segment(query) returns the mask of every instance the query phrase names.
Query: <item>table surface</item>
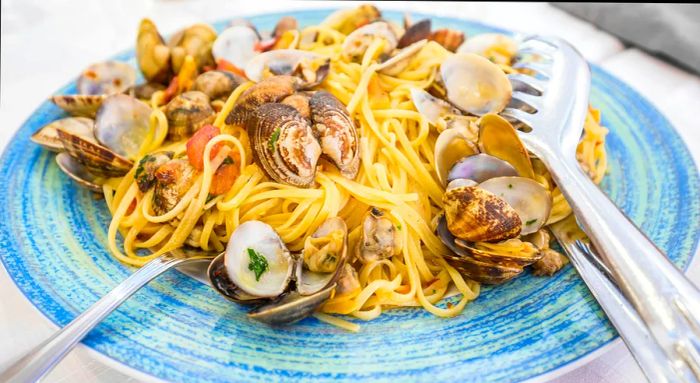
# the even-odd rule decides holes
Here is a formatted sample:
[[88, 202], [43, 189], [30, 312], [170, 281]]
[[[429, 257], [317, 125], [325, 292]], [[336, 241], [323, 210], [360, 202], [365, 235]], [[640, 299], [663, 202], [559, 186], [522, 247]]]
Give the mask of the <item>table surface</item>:
[[[165, 35], [181, 27], [199, 21], [212, 21], [265, 12], [278, 12], [294, 9], [352, 6], [348, 3], [322, 2], [238, 1], [214, 0], [135, 0], [117, 1], [57, 0], [50, 2], [39, 0], [2, 0], [2, 44], [0, 95], [0, 150], [4, 147], [18, 127], [43, 100], [90, 63], [97, 62], [133, 45], [139, 19], [150, 16]], [[700, 108], [700, 78], [670, 65], [635, 48], [626, 47], [621, 41], [591, 25], [545, 3], [401, 3], [380, 4], [381, 9], [395, 9], [474, 19], [514, 31], [558, 35], [573, 43], [588, 60], [601, 66], [636, 89], [666, 115], [689, 146], [696, 163], [700, 162], [700, 127], [696, 115]], [[28, 302], [11, 281], [6, 271], [0, 266], [0, 369], [49, 336], [57, 328]], [[572, 366], [538, 379], [559, 382], [640, 382], [645, 378], [624, 345], [619, 341]], [[80, 344], [46, 377], [45, 382], [66, 382], [79, 381], [102, 382], [149, 381], [155, 380], [125, 367], [114, 368], [113, 363], [105, 364], [105, 358]], [[700, 268], [695, 261], [688, 272], [693, 281], [700, 282]]]

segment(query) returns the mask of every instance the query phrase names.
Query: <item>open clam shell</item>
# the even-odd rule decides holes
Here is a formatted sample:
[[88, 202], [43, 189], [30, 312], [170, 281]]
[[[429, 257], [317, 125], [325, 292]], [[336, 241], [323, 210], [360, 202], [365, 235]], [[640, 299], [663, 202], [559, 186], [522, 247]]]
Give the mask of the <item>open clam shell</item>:
[[376, 70], [380, 73], [391, 76], [397, 76], [405, 70], [409, 65], [411, 61], [429, 41], [424, 39], [416, 42], [402, 49], [393, 56], [379, 65]]
[[527, 256], [523, 257], [509, 254], [503, 254], [495, 252], [483, 250], [478, 248], [472, 243], [456, 238], [454, 243], [468, 252], [472, 258], [479, 261], [504, 265], [508, 265], [511, 267], [525, 267], [537, 261], [540, 257], [539, 252], [535, 252], [532, 256]]
[[440, 71], [442, 79], [445, 85], [448, 100], [457, 107], [472, 114], [480, 116], [489, 113], [496, 113], [502, 111], [510, 101], [512, 93], [512, 86], [502, 69], [487, 59], [478, 55], [469, 53], [459, 53], [450, 56], [441, 63]]
[[68, 113], [73, 116], [94, 118], [102, 102], [106, 97], [106, 95], [91, 95], [76, 94], [72, 95], [56, 95], [51, 97], [50, 100], [56, 105]]
[[304, 296], [314, 294], [328, 287], [338, 279], [345, 265], [347, 258], [347, 227], [343, 219], [338, 217], [333, 217], [328, 219], [307, 239], [302, 256], [297, 265], [296, 276], [296, 288], [300, 295]]
[[316, 138], [320, 140], [322, 153], [332, 161], [338, 168], [343, 176], [349, 179], [354, 179], [357, 175], [360, 163], [359, 150], [359, 139], [355, 125], [346, 108], [335, 96], [325, 91], [318, 91], [313, 94], [309, 101], [311, 116], [313, 123], [312, 129]]
[[430, 124], [437, 125], [438, 123], [438, 119], [450, 115], [459, 115], [462, 113], [449, 103], [433, 96], [424, 90], [419, 88], [411, 88], [410, 91], [413, 103], [417, 111], [427, 119]]
[[222, 59], [227, 61], [239, 68], [245, 68], [249, 61], [253, 59], [257, 54], [256, 45], [261, 40], [256, 30], [246, 25], [235, 25], [226, 29], [217, 37], [212, 46], [211, 50], [213, 55], [216, 60]]
[[409, 26], [399, 40], [397, 44], [397, 48], [401, 49], [421, 40], [428, 39], [430, 35], [432, 24], [430, 19], [424, 19]]
[[286, 289], [292, 277], [295, 264], [288, 250], [279, 236], [272, 227], [260, 221], [247, 221], [239, 226], [231, 236], [224, 258], [224, 263], [227, 275], [233, 284], [249, 295], [262, 298], [272, 298], [280, 296]]
[[447, 182], [449, 183], [458, 179], [469, 179], [479, 183], [495, 177], [512, 176], [517, 176], [518, 174], [515, 168], [507, 162], [484, 153], [478, 154], [466, 157], [454, 164], [447, 174]]
[[63, 151], [64, 147], [58, 135], [58, 128], [75, 135], [88, 137], [93, 136], [94, 122], [92, 119], [83, 117], [69, 117], [54, 121], [37, 130], [31, 137], [32, 141], [51, 151], [58, 152]]
[[457, 49], [457, 53], [472, 53], [477, 54], [483, 57], [488, 58], [498, 64], [509, 64], [512, 58], [517, 52], [517, 44], [513, 39], [505, 35], [496, 33], [484, 33], [469, 38]]
[[109, 177], [115, 177], [122, 176], [128, 172], [133, 165], [132, 161], [99, 144], [92, 136], [82, 136], [67, 132], [57, 128], [58, 135], [66, 151], [81, 164], [91, 173], [98, 176]]
[[[313, 52], [294, 49], [278, 49], [265, 52], [257, 55], [249, 61], [245, 67], [245, 73], [247, 78], [258, 83], [263, 80], [265, 72], [267, 71], [275, 75], [292, 75], [303, 61], [309, 62], [318, 60], [324, 62], [328, 59], [322, 55]], [[324, 64], [320, 64], [319, 68]]]
[[217, 39], [217, 33], [210, 25], [202, 23], [196, 23], [184, 29], [172, 37], [168, 44], [171, 50], [171, 64], [174, 73], [179, 73], [186, 56], [192, 56], [196, 63], [199, 70], [205, 67], [214, 65], [214, 60], [211, 51], [212, 44]]
[[100, 193], [102, 192], [102, 179], [95, 176], [87, 170], [88, 169], [66, 152], [58, 153], [55, 160], [61, 170], [80, 185], [92, 191]]
[[242, 93], [231, 111], [224, 121], [228, 124], [246, 125], [248, 120], [252, 117], [260, 106], [267, 103], [276, 103], [293, 94], [301, 87], [301, 80], [297, 77], [285, 75], [271, 77], [265, 79], [254, 85]]
[[237, 303], [260, 303], [265, 301], [267, 299], [254, 296], [247, 293], [234, 284], [228, 276], [226, 270], [224, 261], [225, 253], [222, 253], [213, 260], [207, 270], [208, 277], [213, 287], [216, 291], [227, 299]]
[[311, 121], [310, 99], [311, 95], [305, 92], [299, 92], [286, 97], [280, 102], [283, 104], [289, 105], [293, 107], [307, 120]]
[[362, 223], [361, 239], [357, 242], [355, 257], [364, 263], [391, 258], [400, 253], [403, 247], [402, 237], [397, 228], [392, 220], [385, 216], [385, 212], [377, 208], [373, 207], [366, 213]]
[[133, 97], [123, 94], [114, 94], [105, 99], [97, 112], [94, 135], [101, 144], [123, 157], [135, 159], [138, 155], [142, 145], [150, 131], [149, 121], [151, 109], [147, 104]]
[[136, 76], [134, 68], [127, 63], [115, 61], [106, 61], [91, 65], [83, 71], [77, 81], [77, 89], [80, 94], [89, 95], [96, 95], [121, 93], [135, 84]]
[[392, 27], [386, 21], [378, 21], [363, 26], [355, 30], [346, 37], [341, 48], [342, 54], [347, 57], [353, 58], [357, 58], [362, 56], [375, 38], [384, 38], [386, 42], [381, 53], [388, 54], [395, 49], [398, 43], [397, 37]]
[[337, 30], [346, 35], [361, 27], [374, 22], [381, 18], [381, 12], [376, 6], [368, 4], [363, 4], [356, 8], [352, 9], [341, 9], [334, 12], [327, 16], [320, 24], [320, 25]]
[[524, 145], [518, 136], [517, 132], [507, 120], [495, 114], [488, 114], [481, 117], [478, 122], [479, 130], [478, 146], [482, 152], [498, 158], [507, 162], [515, 168], [520, 176], [530, 178], [534, 178], [534, 172], [531, 160], [527, 151]]
[[[474, 144], [467, 137], [468, 132], [457, 128], [443, 130], [438, 137], [435, 144], [434, 157], [436, 172], [439, 181], [444, 185], [448, 183], [448, 174], [455, 164], [462, 159], [477, 154], [478, 150]], [[467, 177], [458, 177], [461, 178], [469, 178]]]
[[170, 48], [165, 43], [158, 31], [154, 23], [148, 19], [143, 19], [140, 24], [137, 38], [136, 51], [136, 58], [140, 69], [145, 79], [152, 82], [165, 83], [169, 81], [172, 74], [170, 59]]
[[521, 234], [525, 235], [536, 232], [545, 224], [550, 214], [552, 206], [552, 199], [550, 193], [542, 185], [531, 179], [522, 177], [514, 177], [500, 177], [492, 178], [480, 184], [479, 187], [492, 193], [505, 200], [517, 213], [521, 220], [522, 224]]
[[310, 187], [315, 179], [316, 165], [321, 153], [321, 147], [313, 135], [310, 124], [293, 106], [277, 103], [269, 103], [259, 107], [252, 118], [246, 124], [255, 162], [272, 178], [278, 182], [300, 187]]

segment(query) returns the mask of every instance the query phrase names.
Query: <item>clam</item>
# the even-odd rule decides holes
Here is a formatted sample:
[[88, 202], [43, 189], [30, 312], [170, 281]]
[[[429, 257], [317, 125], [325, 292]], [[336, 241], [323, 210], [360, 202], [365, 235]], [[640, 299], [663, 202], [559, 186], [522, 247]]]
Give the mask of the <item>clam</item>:
[[57, 129], [58, 136], [64, 147], [67, 153], [75, 159], [94, 175], [104, 177], [117, 177], [126, 174], [131, 168], [133, 164], [131, 160], [122, 156], [97, 142], [92, 134], [86, 135], [74, 132], [68, 132], [61, 129]]
[[35, 143], [47, 149], [56, 152], [64, 151], [63, 145], [58, 135], [58, 128], [69, 133], [80, 136], [92, 136], [95, 122], [91, 119], [83, 117], [69, 117], [51, 122], [38, 130], [31, 136], [31, 140]]
[[350, 179], [354, 179], [359, 171], [359, 140], [355, 125], [344, 105], [333, 95], [325, 91], [318, 91], [311, 96], [309, 103], [313, 125], [313, 132], [320, 142], [322, 153], [332, 161], [338, 168], [343, 176]]
[[145, 156], [140, 160], [135, 171], [134, 178], [138, 186], [140, 191], [145, 193], [148, 190], [156, 183], [156, 176], [155, 174], [158, 168], [173, 158], [174, 154], [173, 152], [155, 152], [157, 153], [152, 153]]
[[383, 211], [373, 207], [365, 216], [362, 225], [362, 236], [357, 245], [356, 252], [356, 256], [362, 263], [387, 259], [400, 253], [403, 246], [401, 236], [398, 229], [390, 219], [386, 217]]
[[438, 43], [451, 52], [455, 52], [459, 46], [463, 43], [465, 37], [463, 32], [451, 29], [445, 29], [447, 28], [434, 31], [431, 33], [429, 39]]
[[209, 25], [205, 24], [195, 24], [186, 28], [172, 37], [168, 44], [171, 51], [170, 59], [173, 72], [178, 74], [186, 56], [192, 56], [196, 63], [199, 70], [202, 70], [205, 66], [214, 66], [214, 60], [212, 54], [212, 45], [217, 37], [216, 31]]
[[521, 220], [515, 209], [508, 204], [505, 200], [490, 192], [478, 186], [464, 186], [447, 190], [443, 197], [443, 201], [448, 229], [456, 237], [471, 242], [488, 241], [499, 241], [515, 237], [520, 233], [522, 225]]
[[240, 85], [246, 81], [245, 79], [231, 72], [223, 70], [212, 70], [200, 74], [195, 80], [191, 89], [193, 91], [199, 91], [207, 95], [210, 100], [225, 99]]
[[153, 174], [154, 182], [153, 207], [154, 212], [159, 215], [165, 214], [174, 208], [181, 199], [189, 190], [194, 182], [196, 171], [186, 158], [177, 158], [166, 161], [159, 166], [157, 168]]
[[245, 73], [248, 78], [253, 81], [258, 82], [272, 75], [289, 75], [298, 74], [306, 84], [315, 84], [319, 83], [324, 79], [328, 72], [329, 66], [329, 58], [312, 52], [293, 49], [278, 49], [265, 52], [256, 56], [248, 62], [245, 68]]
[[209, 98], [205, 93], [198, 91], [189, 91], [178, 95], [169, 102], [164, 108], [164, 112], [168, 120], [169, 126], [168, 135], [171, 139], [178, 140], [186, 138], [190, 136], [203, 125], [210, 123], [215, 119], [215, 112], [209, 102]]
[[267, 103], [273, 103], [278, 102], [291, 95], [301, 88], [302, 84], [301, 80], [295, 76], [276, 76], [265, 79], [254, 85], [241, 94], [225, 121], [228, 124], [246, 125], [246, 123], [253, 115], [260, 106]]
[[77, 94], [73, 95], [60, 95], [52, 96], [50, 99], [53, 103], [68, 113], [73, 116], [78, 116], [94, 118], [100, 106], [106, 95], [86, 95]]
[[427, 43], [427, 40], [420, 40], [400, 50], [396, 54], [380, 64], [376, 69], [379, 73], [391, 76], [397, 76], [407, 68], [411, 61]]
[[[470, 279], [483, 283], [490, 284], [498, 284], [513, 278], [522, 272], [523, 268], [516, 263], [502, 262], [498, 261], [494, 262], [485, 260], [484, 258], [478, 259], [475, 256], [483, 255], [482, 252], [474, 247], [463, 246], [464, 242], [458, 239], [449, 231], [446, 218], [444, 216], [439, 219], [437, 229], [437, 233], [441, 240], [453, 253], [444, 254], [444, 259], [459, 272]], [[456, 244], [460, 241], [460, 245]]]
[[500, 116], [493, 114], [486, 114], [478, 121], [479, 131], [478, 146], [482, 152], [498, 158], [507, 162], [513, 166], [521, 177], [534, 178], [534, 170], [527, 150], [518, 136], [517, 132], [509, 122]]
[[413, 103], [417, 111], [427, 119], [430, 124], [437, 125], [440, 118], [443, 118], [448, 115], [457, 115], [461, 114], [459, 110], [447, 102], [433, 96], [424, 90], [419, 88], [411, 88], [410, 91]]
[[321, 22], [321, 25], [327, 27], [337, 30], [343, 34], [347, 35], [359, 28], [363, 26], [374, 22], [381, 18], [381, 13], [374, 5], [364, 4], [354, 9], [342, 9], [332, 13]]
[[445, 85], [448, 101], [464, 111], [477, 115], [483, 115], [489, 113], [496, 113], [502, 111], [511, 99], [512, 89], [511, 85], [505, 74], [498, 66], [487, 59], [478, 55], [469, 53], [459, 53], [449, 57], [442, 62], [440, 69], [441, 76]]
[[522, 177], [498, 177], [489, 179], [483, 182], [478, 187], [494, 194], [507, 202], [516, 212], [521, 221], [521, 235], [526, 235], [538, 231], [546, 222], [549, 217], [552, 205], [552, 199], [550, 193], [542, 185], [531, 179]]
[[311, 113], [309, 101], [311, 96], [306, 93], [302, 92], [300, 93], [296, 93], [286, 97], [280, 102], [283, 104], [289, 105], [293, 107], [306, 119], [310, 121], [311, 119]]
[[285, 16], [279, 19], [272, 33], [272, 37], [277, 38], [281, 38], [286, 32], [290, 31], [297, 30], [298, 26], [298, 22], [294, 17], [290, 16]]
[[469, 38], [457, 49], [457, 53], [473, 53], [484, 57], [498, 64], [510, 64], [512, 58], [517, 52], [517, 44], [513, 39], [505, 35], [496, 33], [484, 33]]
[[125, 94], [116, 94], [108, 97], [103, 101], [97, 113], [94, 134], [98, 141], [121, 156], [133, 159], [138, 157], [141, 147], [150, 131], [149, 119], [152, 109], [145, 103]]
[[246, 125], [247, 131], [250, 138], [254, 161], [272, 178], [278, 182], [300, 187], [310, 187], [314, 180], [316, 164], [321, 153], [321, 148], [314, 137], [310, 124], [293, 106], [277, 103], [269, 103], [259, 107]]
[[464, 178], [458, 178], [449, 182], [444, 190], [448, 191], [456, 188], [468, 186], [474, 186], [478, 185], [478, 183], [470, 179]]
[[63, 153], [58, 153], [55, 160], [60, 169], [67, 175], [80, 185], [92, 191], [100, 193], [102, 192], [102, 184], [103, 180], [89, 172], [83, 165], [70, 155], [68, 153], [62, 152]]
[[444, 185], [448, 182], [448, 173], [459, 160], [477, 154], [478, 150], [473, 142], [469, 138], [469, 132], [465, 129], [455, 128], [444, 130], [438, 137], [435, 144], [434, 157], [436, 172], [439, 181]]
[[137, 38], [136, 51], [136, 56], [138, 64], [146, 80], [161, 83], [167, 83], [170, 79], [172, 72], [170, 58], [170, 48], [166, 46], [154, 23], [148, 19], [143, 19], [140, 24]]
[[272, 227], [260, 221], [248, 221], [238, 227], [229, 240], [226, 252], [215, 259], [210, 266], [208, 274], [214, 288], [228, 299], [240, 303], [263, 303], [249, 312], [250, 318], [274, 325], [292, 323], [310, 315], [319, 306], [330, 297], [336, 285], [335, 281], [345, 268], [347, 228], [341, 218], [331, 218], [322, 224], [307, 243], [304, 250], [312, 257], [318, 256], [324, 258], [332, 255], [337, 257], [333, 267], [312, 271], [304, 258], [292, 256]]
[[397, 48], [401, 49], [421, 40], [427, 39], [430, 37], [431, 27], [431, 19], [424, 19], [410, 26], [406, 26], [406, 31], [399, 40], [397, 44]]
[[356, 59], [361, 57], [365, 52], [375, 38], [382, 38], [386, 40], [382, 52], [384, 54], [388, 54], [395, 49], [398, 43], [396, 34], [391, 26], [387, 22], [381, 21], [377, 21], [359, 28], [355, 30], [345, 38], [341, 49], [344, 56]]
[[345, 263], [336, 282], [337, 285], [336, 289], [336, 293], [339, 295], [350, 293], [356, 291], [361, 288], [357, 271], [349, 263]]
[[261, 40], [256, 30], [247, 25], [235, 25], [226, 29], [217, 37], [212, 46], [211, 51], [214, 57], [217, 61], [223, 59], [239, 68], [245, 68], [248, 62], [254, 58], [259, 53], [256, 47]]
[[312, 295], [331, 285], [339, 276], [341, 272], [335, 272], [344, 268], [347, 257], [347, 227], [343, 219], [334, 217], [326, 220], [311, 236], [307, 237], [296, 272], [296, 288], [300, 295]]
[[96, 95], [122, 93], [130, 87], [134, 85], [136, 77], [135, 70], [128, 64], [116, 61], [107, 61], [91, 65], [83, 71], [77, 81], [77, 89], [80, 94], [87, 95]]
[[[516, 254], [505, 254], [478, 248], [472, 243], [465, 241], [461, 239], [455, 238], [454, 244], [467, 251], [473, 259], [483, 262], [492, 263], [514, 267], [524, 267], [530, 265], [542, 257], [532, 244], [522, 242], [516, 239], [510, 240], [509, 241], [516, 241], [516, 245], [524, 245], [532, 250], [522, 255]], [[508, 241], [502, 242], [500, 244], [508, 244]]]
[[146, 82], [141, 84], [130, 87], [125, 93], [139, 99], [146, 100], [150, 100], [153, 94], [158, 91], [164, 91], [166, 88], [166, 86], [160, 83], [150, 82]]
[[480, 183], [495, 177], [517, 176], [518, 174], [515, 168], [507, 162], [483, 153], [465, 157], [454, 164], [447, 174], [447, 182], [449, 183], [458, 179], [468, 179]]

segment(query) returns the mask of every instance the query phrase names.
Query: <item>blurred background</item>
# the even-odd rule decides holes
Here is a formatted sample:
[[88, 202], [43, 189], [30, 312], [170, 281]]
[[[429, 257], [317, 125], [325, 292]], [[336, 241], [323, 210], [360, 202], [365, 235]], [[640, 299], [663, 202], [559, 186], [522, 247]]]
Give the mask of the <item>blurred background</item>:
[[[377, 4], [380, 8], [475, 20], [516, 32], [556, 35], [568, 40], [592, 63], [601, 67], [636, 89], [666, 115], [689, 145], [697, 163], [700, 163], [700, 133], [696, 115], [700, 105], [700, 6], [681, 4], [611, 4], [483, 3], [388, 2]], [[133, 47], [139, 22], [144, 16], [153, 19], [162, 33], [168, 35], [189, 24], [202, 21], [207, 22], [269, 12], [281, 12], [297, 9], [326, 9], [357, 6], [355, 2], [197, 0], [1, 0], [0, 81], [0, 150], [8, 142], [15, 131], [37, 106], [89, 64], [104, 60], [116, 53]], [[27, 350], [47, 337], [55, 328], [15, 288], [4, 269], [0, 268], [0, 363]], [[541, 380], [561, 382], [639, 382], [645, 380], [634, 361], [620, 342], [586, 357]], [[44, 380], [48, 382], [90, 381], [115, 382], [150, 380], [125, 367], [115, 366], [87, 348], [80, 346]]]

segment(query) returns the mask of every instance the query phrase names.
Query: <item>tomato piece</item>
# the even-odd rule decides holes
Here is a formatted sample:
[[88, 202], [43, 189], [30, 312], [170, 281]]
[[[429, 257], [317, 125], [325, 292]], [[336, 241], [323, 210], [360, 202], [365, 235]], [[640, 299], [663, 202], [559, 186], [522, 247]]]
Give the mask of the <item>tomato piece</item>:
[[224, 70], [229, 71], [235, 74], [247, 79], [247, 77], [244, 70], [236, 66], [228, 61], [224, 59], [219, 59], [217, 62], [217, 69], [220, 70]]
[[[220, 130], [216, 127], [212, 125], [204, 125], [187, 141], [186, 148], [188, 159], [194, 168], [201, 171], [204, 167], [203, 159], [204, 151], [208, 142], [216, 136], [220, 134]], [[217, 146], [211, 149], [210, 158], [214, 157], [222, 145], [215, 145]]]
[[[234, 160], [229, 164], [222, 164], [215, 173], [211, 184], [209, 193], [212, 195], [219, 195], [228, 192], [240, 174], [238, 161]], [[238, 153], [234, 151], [233, 155], [235, 156]], [[232, 158], [230, 156], [226, 158]]]
[[164, 102], [166, 103], [176, 96], [179, 89], [179, 83], [178, 78], [176, 75], [175, 78], [174, 76], [166, 89], [165, 88], [164, 95]]

